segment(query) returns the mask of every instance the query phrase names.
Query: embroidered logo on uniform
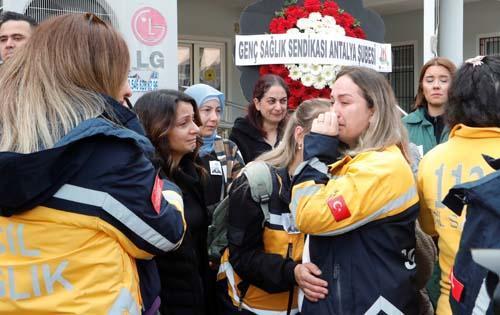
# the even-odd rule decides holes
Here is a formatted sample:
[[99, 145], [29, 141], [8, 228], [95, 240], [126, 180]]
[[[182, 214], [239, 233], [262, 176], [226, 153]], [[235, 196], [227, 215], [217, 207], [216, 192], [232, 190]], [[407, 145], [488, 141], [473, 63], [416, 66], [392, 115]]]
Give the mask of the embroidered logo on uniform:
[[222, 167], [220, 161], [209, 161], [210, 171], [211, 175], [222, 175]]
[[162, 193], [163, 185], [163, 180], [160, 179], [158, 175], [155, 178], [154, 184], [151, 196], [151, 201], [154, 209], [159, 215], [161, 208]]
[[352, 215], [351, 214], [349, 210], [343, 197], [341, 195], [336, 197], [331, 197], [327, 200], [327, 204], [334, 218], [337, 222], [348, 218]]
[[449, 278], [451, 286], [451, 293], [454, 299], [458, 302], [460, 302], [462, 294], [464, 289], [464, 285], [456, 278], [455, 278], [453, 269], [452, 267], [450, 274], [450, 278]]

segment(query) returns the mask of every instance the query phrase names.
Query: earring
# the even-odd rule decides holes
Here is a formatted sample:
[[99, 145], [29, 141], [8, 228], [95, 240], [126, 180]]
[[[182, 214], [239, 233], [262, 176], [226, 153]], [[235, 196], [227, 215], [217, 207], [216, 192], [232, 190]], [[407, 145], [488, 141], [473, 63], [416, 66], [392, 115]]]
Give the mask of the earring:
[[302, 150], [302, 144], [298, 144], [298, 150]]

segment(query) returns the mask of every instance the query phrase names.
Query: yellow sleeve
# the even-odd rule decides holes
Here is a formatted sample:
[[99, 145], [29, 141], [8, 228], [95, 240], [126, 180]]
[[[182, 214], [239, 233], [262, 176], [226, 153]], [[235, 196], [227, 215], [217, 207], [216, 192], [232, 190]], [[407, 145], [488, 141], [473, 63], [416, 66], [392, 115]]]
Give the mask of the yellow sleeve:
[[429, 208], [425, 198], [425, 194], [426, 190], [424, 186], [426, 168], [425, 165], [425, 157], [421, 162], [419, 168], [417, 179], [418, 190], [420, 199], [420, 209], [418, 221], [419, 221], [421, 228], [424, 232], [432, 236], [437, 236], [438, 234], [436, 230], [432, 213], [432, 209]]
[[292, 192], [292, 209], [295, 213], [298, 228], [304, 233], [319, 235], [336, 235], [346, 233], [372, 221], [401, 213], [418, 202], [418, 197], [411, 169], [402, 164], [396, 165], [386, 162], [366, 160], [350, 164], [341, 176], [329, 180], [326, 184], [317, 184], [312, 180], [307, 181], [294, 185]]

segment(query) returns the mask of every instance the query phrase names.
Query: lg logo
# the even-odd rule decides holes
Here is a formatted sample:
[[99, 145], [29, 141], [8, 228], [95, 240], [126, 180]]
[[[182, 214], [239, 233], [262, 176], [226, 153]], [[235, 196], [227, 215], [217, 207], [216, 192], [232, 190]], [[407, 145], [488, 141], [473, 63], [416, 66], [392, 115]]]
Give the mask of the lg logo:
[[137, 39], [144, 44], [150, 46], [154, 46], [159, 44], [163, 40], [167, 33], [167, 24], [165, 19], [161, 13], [155, 9], [150, 7], [145, 7], [140, 9], [133, 15], [132, 22], [132, 29]]

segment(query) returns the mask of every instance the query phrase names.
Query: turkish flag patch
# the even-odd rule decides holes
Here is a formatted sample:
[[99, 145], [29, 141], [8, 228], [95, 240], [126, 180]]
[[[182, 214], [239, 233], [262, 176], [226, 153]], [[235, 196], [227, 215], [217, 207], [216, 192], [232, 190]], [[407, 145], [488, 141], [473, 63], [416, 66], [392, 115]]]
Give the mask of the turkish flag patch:
[[163, 185], [163, 180], [159, 178], [158, 174], [155, 178], [154, 184], [151, 196], [151, 201], [154, 209], [159, 215], [161, 208], [162, 195]]
[[449, 278], [451, 286], [451, 293], [454, 299], [458, 302], [460, 302], [464, 288], [464, 285], [454, 276], [454, 272], [452, 267], [450, 274], [450, 278]]
[[339, 196], [335, 197], [331, 197], [327, 200], [327, 204], [335, 220], [338, 222], [348, 218], [352, 215], [351, 214], [349, 210], [343, 197], [342, 196]]

